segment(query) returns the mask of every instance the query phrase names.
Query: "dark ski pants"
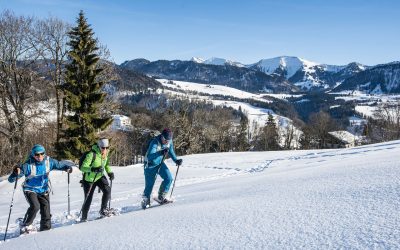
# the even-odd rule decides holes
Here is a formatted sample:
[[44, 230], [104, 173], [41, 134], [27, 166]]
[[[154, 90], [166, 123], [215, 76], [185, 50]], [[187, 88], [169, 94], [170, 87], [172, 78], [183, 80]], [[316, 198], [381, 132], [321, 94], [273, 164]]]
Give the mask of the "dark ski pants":
[[169, 191], [173, 178], [170, 171], [164, 162], [158, 167], [147, 167], [144, 169], [145, 181], [145, 187], [143, 195], [145, 197], [150, 198], [151, 193], [157, 177], [157, 174], [161, 175], [160, 176], [163, 180], [161, 184], [159, 189], [159, 193], [166, 193]]
[[[106, 208], [111, 196], [111, 189], [108, 182], [107, 178], [103, 175], [100, 179], [93, 183], [83, 180], [84, 198], [86, 198], [86, 202], [83, 205], [82, 214], [82, 218], [80, 219], [87, 219], [88, 212], [90, 208], [94, 192], [98, 186], [103, 193], [102, 197], [101, 210]], [[90, 189], [90, 194], [89, 192]]]
[[30, 206], [29, 207], [25, 215], [23, 222], [25, 226], [28, 226], [32, 224], [35, 218], [38, 211], [40, 210], [41, 217], [40, 224], [40, 231], [48, 230], [51, 229], [51, 223], [50, 204], [49, 193], [47, 192], [42, 194], [38, 194], [34, 192], [25, 191], [24, 194], [26, 199]]

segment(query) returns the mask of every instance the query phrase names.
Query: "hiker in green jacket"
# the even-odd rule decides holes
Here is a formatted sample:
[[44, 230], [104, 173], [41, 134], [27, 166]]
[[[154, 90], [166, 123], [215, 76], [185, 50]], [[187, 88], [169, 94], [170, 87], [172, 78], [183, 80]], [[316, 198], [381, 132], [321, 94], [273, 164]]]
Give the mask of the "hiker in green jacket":
[[108, 155], [109, 147], [109, 140], [105, 138], [102, 138], [98, 140], [97, 144], [93, 145], [90, 152], [86, 154], [85, 158], [80, 169], [84, 174], [82, 182], [83, 186], [85, 199], [82, 208], [82, 212], [81, 221], [86, 221], [92, 200], [94, 191], [98, 186], [103, 193], [100, 211], [99, 212], [101, 216], [109, 216], [111, 211], [107, 208], [107, 204], [110, 199], [111, 195], [111, 189], [108, 181], [105, 175], [106, 172], [112, 182], [114, 178], [114, 174], [111, 169], [109, 165], [109, 159]]

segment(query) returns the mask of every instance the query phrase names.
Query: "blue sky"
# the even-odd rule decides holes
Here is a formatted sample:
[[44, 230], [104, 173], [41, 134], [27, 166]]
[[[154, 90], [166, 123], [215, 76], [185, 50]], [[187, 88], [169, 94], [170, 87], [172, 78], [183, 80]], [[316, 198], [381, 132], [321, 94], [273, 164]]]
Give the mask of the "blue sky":
[[204, 58], [219, 57], [250, 64], [262, 59], [285, 55], [296, 56], [315, 62], [340, 65], [355, 61], [370, 65], [400, 60], [400, 1], [392, 0], [332, 0], [328, 1], [320, 0], [196, 0], [128, 0], [124, 1], [96, 0], [42, 0], [0, 0], [0, 8], [12, 10], [15, 14], [42, 17], [53, 16], [74, 24], [80, 10], [84, 11], [89, 22], [100, 41], [108, 47], [115, 62], [119, 63], [137, 58], [145, 58], [152, 61], [160, 59], [173, 59], [188, 60], [194, 56]]

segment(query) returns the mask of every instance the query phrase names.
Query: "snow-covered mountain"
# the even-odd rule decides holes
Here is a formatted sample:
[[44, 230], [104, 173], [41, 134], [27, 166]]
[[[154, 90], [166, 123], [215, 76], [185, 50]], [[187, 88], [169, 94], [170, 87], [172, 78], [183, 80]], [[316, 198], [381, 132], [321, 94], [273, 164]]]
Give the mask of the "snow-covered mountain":
[[[225, 85], [239, 89], [252, 92], [268, 92], [289, 93], [299, 90], [285, 79], [283, 79], [279, 76], [266, 74], [260, 71], [231, 65], [226, 63], [222, 65], [199, 63], [192, 61], [187, 61], [173, 60], [175, 61], [160, 60], [152, 62], [141, 59], [126, 61], [118, 67], [123, 70], [133, 70], [158, 78], [192, 82]], [[197, 61], [201, 61], [201, 59], [197, 59]]]
[[[255, 63], [246, 65], [242, 63], [232, 61], [227, 59], [214, 57], [206, 60], [198, 57], [194, 57], [189, 61], [168, 61], [162, 60], [153, 62], [143, 59], [136, 59], [131, 61], [127, 61], [120, 65], [122, 68], [134, 70], [153, 76], [175, 80], [190, 81], [213, 84], [225, 84], [229, 86], [234, 82], [235, 87], [243, 90], [255, 92], [270, 91], [287, 91], [329, 90], [339, 85], [345, 80], [369, 68], [369, 67], [355, 62], [344, 65], [334, 65], [322, 64], [306, 60], [298, 57], [290, 56], [282, 56], [269, 59], [263, 59]], [[261, 82], [265, 82], [268, 77], [273, 78], [273, 84], [271, 84], [271, 80], [267, 80], [268, 84], [261, 84]], [[289, 89], [286, 84], [288, 83], [292, 84]], [[257, 75], [253, 72], [259, 72]], [[286, 87], [282, 87], [283, 83]], [[256, 86], [251, 87], [252, 84]]]
[[[400, 168], [398, 162], [400, 151], [400, 140], [383, 143], [345, 149], [296, 151], [245, 152], [204, 154], [183, 156], [183, 164], [180, 169], [173, 195], [176, 199], [173, 204], [141, 210], [140, 203], [144, 185], [143, 166], [139, 164], [126, 167], [112, 167], [115, 177], [113, 184], [111, 206], [119, 210], [122, 215], [96, 220], [101, 201], [101, 195], [95, 192], [89, 215], [89, 222], [78, 224], [66, 218], [67, 204], [67, 174], [55, 171], [50, 172], [54, 193], [51, 197], [52, 230], [0, 241], [0, 249], [43, 249], [252, 249], [400, 249]], [[14, 185], [0, 179], [0, 238], [3, 239]], [[28, 206], [19, 184], [15, 195], [9, 230], [9, 237], [18, 237], [16, 219], [23, 216]], [[83, 201], [83, 191], [78, 181], [83, 177], [76, 168], [71, 177], [70, 191], [72, 217], [76, 218]], [[166, 161], [172, 172], [176, 173], [175, 165], [170, 159]], [[160, 182], [158, 177], [154, 190], [158, 189]], [[38, 226], [40, 214], [34, 222]]]
[[366, 69], [366, 66], [356, 63], [351, 63], [347, 65], [335, 65], [321, 64], [303, 59], [298, 57], [288, 56], [283, 56], [270, 59], [264, 59], [254, 64], [248, 65], [248, 67], [260, 70], [266, 73], [280, 75], [296, 86], [303, 90], [329, 89], [338, 85], [344, 80]]
[[251, 68], [256, 68], [266, 73], [271, 74], [275, 73], [277, 74], [281, 74], [287, 79], [291, 78], [297, 71], [302, 70], [306, 71], [311, 71], [314, 66], [318, 65], [317, 63], [306, 60], [298, 57], [286, 56], [280, 56], [282, 57], [277, 57], [269, 59], [263, 59], [258, 62], [247, 66]]
[[400, 62], [393, 62], [386, 64], [378, 65], [374, 67], [371, 67], [363, 71], [344, 80], [342, 84], [335, 88], [333, 91], [355, 91], [355, 90], [364, 92], [365, 93], [375, 94], [390, 93], [400, 93]]
[[236, 62], [229, 60], [221, 58], [215, 57], [210, 58], [206, 60], [201, 58], [195, 57], [193, 57], [192, 56], [191, 61], [198, 63], [200, 63], [212, 65], [229, 65], [239, 67], [246, 67], [242, 63]]

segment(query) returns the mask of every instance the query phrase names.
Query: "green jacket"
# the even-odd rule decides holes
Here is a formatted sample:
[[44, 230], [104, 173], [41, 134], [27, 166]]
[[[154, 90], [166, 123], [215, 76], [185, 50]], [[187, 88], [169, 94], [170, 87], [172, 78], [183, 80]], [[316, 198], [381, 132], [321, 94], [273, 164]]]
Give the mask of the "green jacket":
[[[109, 164], [109, 159], [108, 152], [105, 159], [101, 159], [101, 153], [99, 148], [96, 144], [92, 146], [92, 151], [96, 152], [96, 156], [94, 161], [92, 165], [90, 165], [92, 161], [93, 155], [94, 157], [93, 153], [88, 153], [83, 161], [82, 165], [81, 170], [84, 174], [84, 180], [88, 182], [94, 182], [98, 180], [104, 175], [104, 171], [100, 173], [97, 173], [97, 177], [96, 173], [91, 171], [91, 167], [98, 168], [103, 167], [107, 173], [107, 174], [112, 172], [110, 167]], [[95, 177], [96, 176], [96, 179], [94, 179]]]

